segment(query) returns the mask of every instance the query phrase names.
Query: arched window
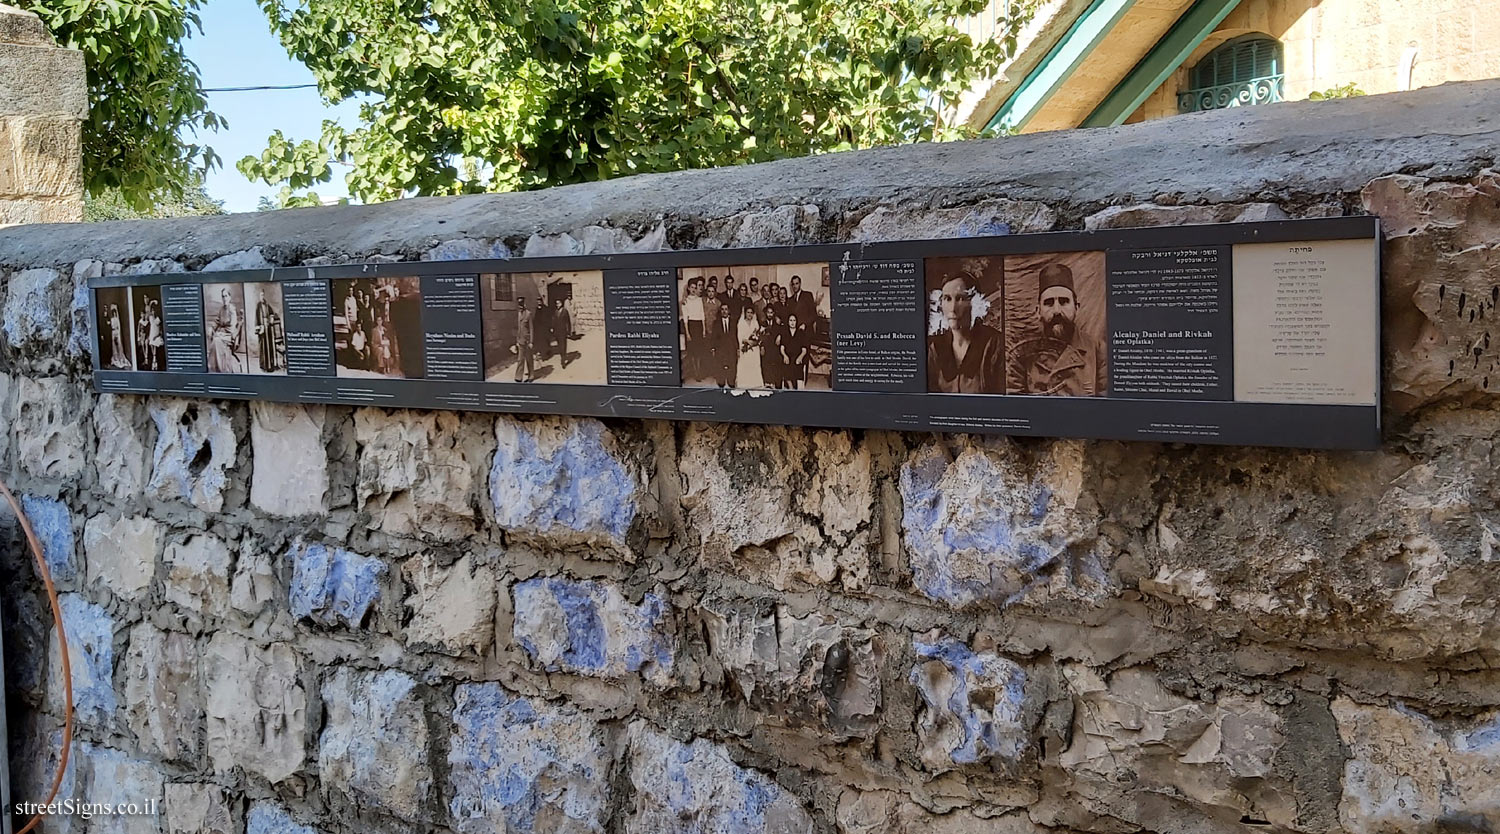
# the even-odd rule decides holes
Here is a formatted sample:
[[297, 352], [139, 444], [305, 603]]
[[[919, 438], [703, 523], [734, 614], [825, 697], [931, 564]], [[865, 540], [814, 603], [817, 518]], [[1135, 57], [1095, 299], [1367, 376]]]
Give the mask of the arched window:
[[1196, 64], [1190, 72], [1191, 88], [1178, 93], [1179, 112], [1192, 112], [1281, 101], [1284, 72], [1282, 44], [1275, 39], [1262, 34], [1251, 34], [1232, 39], [1217, 47]]

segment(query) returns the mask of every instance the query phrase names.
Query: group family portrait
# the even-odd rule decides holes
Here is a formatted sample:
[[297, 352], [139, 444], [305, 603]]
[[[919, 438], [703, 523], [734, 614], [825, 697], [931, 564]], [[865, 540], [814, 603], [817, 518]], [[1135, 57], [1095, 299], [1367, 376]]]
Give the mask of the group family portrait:
[[422, 378], [424, 370], [424, 347], [421, 320], [421, 285], [418, 277], [380, 277], [336, 280], [332, 282], [336, 370], [337, 376], [361, 378]]
[[679, 268], [678, 272], [682, 381], [686, 387], [717, 387], [743, 389], [829, 389], [831, 380], [830, 305], [827, 263]]

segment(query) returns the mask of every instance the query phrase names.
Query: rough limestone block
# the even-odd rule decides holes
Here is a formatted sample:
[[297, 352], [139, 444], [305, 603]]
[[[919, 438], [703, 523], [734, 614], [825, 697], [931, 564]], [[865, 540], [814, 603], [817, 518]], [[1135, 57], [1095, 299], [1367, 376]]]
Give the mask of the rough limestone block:
[[495, 614], [498, 600], [495, 573], [488, 565], [475, 565], [471, 556], [466, 555], [450, 566], [442, 567], [435, 563], [430, 555], [424, 554], [408, 560], [403, 566], [403, 573], [411, 590], [404, 603], [412, 615], [405, 632], [406, 644], [419, 648], [430, 649], [456, 656], [468, 653], [485, 654], [494, 640]]
[[430, 764], [430, 741], [424, 707], [416, 692], [416, 681], [398, 671], [362, 672], [342, 667], [334, 671], [323, 684], [322, 697], [326, 714], [318, 755], [320, 782], [325, 792], [336, 790], [350, 795], [359, 806], [376, 806], [403, 819], [416, 820], [431, 796], [433, 777]]
[[254, 540], [248, 538], [242, 545], [241, 553], [236, 564], [234, 577], [231, 584], [230, 603], [235, 610], [251, 617], [257, 616], [267, 604], [277, 600], [280, 586], [271, 556], [258, 546]]
[[[103, 834], [162, 834], [162, 814], [166, 809], [164, 798], [164, 775], [155, 763], [121, 751], [86, 742], [75, 742], [69, 772], [59, 793], [58, 800], [71, 798], [76, 802], [136, 803], [140, 812], [134, 815], [96, 815], [86, 819], [80, 814], [66, 817], [52, 818], [63, 824], [54, 829], [50, 822], [42, 824], [42, 831], [83, 832]], [[146, 814], [147, 803], [153, 803], [157, 814]]]
[[603, 834], [611, 802], [612, 747], [598, 724], [573, 708], [513, 696], [494, 682], [457, 686], [448, 761], [453, 828], [461, 834], [488, 834], [495, 831], [532, 831], [553, 834]]
[[686, 745], [663, 734], [643, 722], [635, 722], [629, 728], [629, 773], [636, 795], [623, 829], [629, 834], [693, 834], [700, 831], [721, 834], [811, 834], [814, 825], [808, 813], [794, 796], [765, 774], [737, 766], [724, 748], [699, 738]]
[[710, 564], [782, 590], [835, 583], [854, 590], [866, 586], [869, 575], [869, 533], [873, 495], [870, 453], [863, 444], [856, 444], [851, 433], [723, 424], [690, 423], [683, 438], [679, 467], [683, 482], [681, 498], [691, 538]]
[[292, 613], [299, 618], [307, 618], [324, 625], [359, 628], [380, 597], [388, 569], [384, 562], [320, 543], [298, 541], [289, 548], [288, 555], [293, 564], [293, 574], [289, 600]]
[[1493, 710], [1470, 719], [1439, 721], [1410, 708], [1358, 704], [1342, 696], [1332, 703], [1339, 736], [1349, 753], [1343, 769], [1343, 790], [1338, 819], [1350, 834], [1412, 834], [1442, 830], [1484, 831], [1500, 823], [1500, 809], [1495, 800], [1500, 771], [1500, 718]]
[[942, 636], [932, 642], [915, 641], [914, 652], [922, 661], [911, 670], [910, 680], [916, 687], [924, 706], [917, 723], [921, 757], [928, 766], [940, 772], [956, 765], [988, 763], [996, 759], [1014, 769], [1030, 744], [1041, 713], [1041, 700], [1028, 692], [1028, 673], [1015, 662], [991, 652], [974, 652], [965, 643]]
[[39, 46], [56, 46], [54, 41], [36, 14], [7, 5], [0, 7], [0, 43]]
[[840, 793], [835, 815], [838, 834], [1046, 834], [1051, 830], [1033, 823], [1024, 809], [997, 816], [978, 816], [964, 808], [941, 814], [933, 814], [895, 791], [884, 790], [862, 791], [847, 789]]
[[819, 242], [818, 237], [821, 227], [820, 209], [815, 204], [779, 206], [773, 209], [748, 212], [705, 224], [701, 229], [697, 248], [732, 248], [784, 246]]
[[451, 412], [387, 411], [370, 408], [355, 411], [355, 432], [359, 450], [356, 489], [359, 509], [368, 512], [377, 528], [396, 535], [454, 541], [474, 534], [475, 469], [480, 458], [474, 446], [480, 439], [475, 422], [466, 423], [461, 415]]
[[72, 582], [80, 575], [81, 567], [75, 546], [72, 515], [67, 506], [59, 500], [29, 495], [21, 495], [20, 503], [41, 546], [43, 557], [55, 582], [67, 584]]
[[70, 324], [66, 352], [67, 357], [86, 363], [93, 354], [93, 324], [89, 309], [91, 294], [87, 279], [102, 276], [104, 264], [98, 260], [84, 260], [75, 263], [72, 273], [73, 287], [69, 307]]
[[184, 609], [204, 616], [224, 617], [229, 609], [230, 570], [233, 559], [228, 545], [212, 534], [192, 535], [184, 541], [171, 543], [166, 547], [164, 555], [165, 578], [164, 582], [166, 599]]
[[545, 418], [524, 422], [502, 415], [495, 423], [496, 448], [490, 472], [489, 495], [498, 525], [514, 536], [553, 546], [592, 545], [626, 553], [626, 536], [638, 512], [637, 495], [641, 477], [620, 458], [614, 439], [598, 420]]
[[293, 517], [326, 514], [329, 483], [327, 454], [322, 435], [326, 414], [326, 407], [282, 404], [257, 401], [250, 406], [252, 420], [250, 430], [253, 460], [250, 500], [255, 507], [273, 515]]
[[[82, 221], [84, 204], [82, 194], [76, 196], [66, 197], [29, 197], [0, 200], [0, 227], [23, 224], [73, 223]], [[43, 357], [41, 367], [53, 367]]]
[[982, 443], [964, 442], [953, 458], [939, 444], [927, 444], [912, 454], [900, 471], [900, 492], [905, 507], [901, 521], [915, 585], [924, 595], [957, 608], [982, 602], [1004, 607], [1023, 599], [1097, 594], [1102, 570], [1093, 554], [1098, 538], [1098, 508], [1082, 490], [1082, 444], [1056, 441], [1039, 460], [1027, 461], [1012, 442], [1001, 440]]
[[863, 218], [850, 236], [852, 242], [866, 242], [936, 238], [989, 236], [1049, 231], [1056, 223], [1056, 212], [1042, 202], [1000, 199], [985, 201], [974, 206], [944, 209], [914, 205], [878, 206]]
[[63, 197], [81, 194], [83, 187], [81, 142], [82, 134], [79, 123], [70, 117], [55, 117], [40, 116], [12, 119], [11, 129], [18, 166], [19, 181], [27, 194], [52, 197]]
[[420, 256], [420, 261], [441, 261], [479, 259], [508, 259], [512, 256], [509, 249], [502, 241], [479, 239], [460, 238], [441, 242]]
[[36, 379], [22, 377], [17, 380], [14, 408], [15, 419], [13, 425], [18, 461], [22, 470], [34, 476], [65, 481], [75, 480], [83, 472], [87, 448], [84, 442], [83, 420], [87, 411], [87, 396], [80, 387], [60, 377]]
[[274, 266], [262, 256], [262, 248], [258, 246], [248, 249], [221, 256], [211, 261], [201, 269], [205, 272], [259, 269], [265, 269]]
[[205, 512], [218, 513], [223, 507], [225, 490], [228, 485], [226, 470], [233, 465], [236, 454], [236, 438], [229, 414], [216, 405], [201, 401], [152, 399], [147, 410], [156, 428], [156, 440], [148, 489], [152, 495], [163, 499], [185, 501]]
[[204, 723], [204, 706], [199, 670], [199, 651], [192, 637], [178, 632], [165, 632], [144, 621], [131, 628], [124, 665], [126, 721], [142, 750], [169, 760], [195, 762], [199, 752]]
[[303, 687], [301, 663], [290, 645], [277, 642], [263, 648], [244, 638], [220, 631], [208, 642], [203, 659], [207, 723], [207, 751], [217, 772], [226, 773], [239, 766], [276, 784], [302, 769], [308, 732], [307, 695]]
[[1242, 222], [1261, 222], [1289, 219], [1279, 206], [1263, 203], [1229, 204], [1166, 206], [1154, 204], [1141, 204], [1126, 206], [1111, 206], [1084, 219], [1085, 229], [1090, 230], [1144, 227], [1148, 226]]
[[245, 834], [321, 834], [316, 828], [297, 823], [284, 808], [269, 801], [256, 801], [251, 806], [246, 818]]
[[[103, 607], [89, 602], [77, 594], [61, 594], [60, 601], [63, 623], [67, 635], [75, 714], [80, 722], [106, 728], [112, 721], [117, 705], [117, 697], [113, 687], [114, 639], [115, 621]], [[53, 711], [60, 712], [64, 705], [63, 678], [58, 640], [54, 631], [49, 648], [48, 702]]]
[[674, 642], [670, 608], [663, 597], [648, 592], [638, 606], [627, 601], [615, 584], [554, 578], [537, 578], [518, 583], [513, 590], [514, 636], [523, 649], [545, 669], [616, 680], [636, 672], [657, 686], [669, 685], [674, 663]]
[[83, 54], [76, 50], [58, 48], [54, 45], [24, 45], [0, 43], [0, 115], [58, 115], [81, 121], [88, 117], [88, 88]]
[[782, 605], [773, 606], [729, 600], [710, 600], [698, 609], [706, 629], [710, 653], [733, 682], [734, 688], [751, 707], [798, 723], [825, 724], [839, 734], [863, 734], [872, 730], [881, 705], [881, 652], [872, 630], [845, 626], [832, 616], [814, 613], [799, 618]]
[[139, 600], [148, 591], [155, 574], [162, 529], [160, 524], [145, 516], [115, 518], [102, 514], [87, 520], [83, 535], [87, 581], [107, 588], [115, 595], [128, 600]]
[[148, 416], [145, 401], [141, 397], [110, 394], [100, 394], [93, 411], [97, 449], [92, 460], [101, 490], [116, 501], [131, 501], [145, 492], [150, 471], [152, 442], [151, 435], [152, 422]]
[[28, 357], [40, 358], [51, 352], [55, 353], [64, 332], [69, 313], [72, 285], [54, 269], [26, 269], [15, 273], [6, 281], [3, 311], [0, 315], [0, 326], [10, 347]]
[[[1191, 700], [1168, 691], [1150, 671], [1136, 666], [1115, 671], [1106, 679], [1089, 667], [1069, 665], [1062, 669], [1075, 706], [1067, 747], [1058, 754], [1058, 764], [1070, 778], [1066, 803], [1079, 804], [1139, 825], [1149, 825], [1170, 807], [1190, 819], [1249, 817], [1291, 830], [1296, 827], [1298, 808], [1294, 787], [1279, 776], [1274, 765], [1286, 740], [1280, 715], [1260, 699], [1222, 692], [1214, 704]], [[1130, 772], [1132, 791], [1120, 791], [1119, 777]], [[1175, 797], [1171, 806], [1159, 804], [1156, 797]]]
[[168, 783], [165, 787], [165, 796], [163, 807], [166, 818], [164, 834], [239, 834], [242, 830], [237, 807], [232, 806], [225, 790], [218, 785], [194, 783]]

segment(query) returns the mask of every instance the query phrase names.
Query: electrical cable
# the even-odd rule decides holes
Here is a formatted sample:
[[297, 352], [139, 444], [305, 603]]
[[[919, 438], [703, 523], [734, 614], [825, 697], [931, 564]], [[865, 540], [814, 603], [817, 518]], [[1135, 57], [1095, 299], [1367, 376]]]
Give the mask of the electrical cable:
[[313, 84], [281, 85], [247, 86], [235, 87], [209, 88], [203, 88], [202, 92], [208, 93], [223, 92], [263, 91], [272, 90], [290, 90], [315, 88], [319, 85]]
[[[20, 524], [48, 595], [59, 645], [65, 700], [64, 721], [59, 761], [50, 792], [41, 805], [50, 805], [56, 798], [63, 781], [68, 763], [73, 731], [73, 697], [69, 651], [57, 592], [45, 560], [39, 540], [20, 504], [4, 481], [0, 479], [0, 493], [12, 509]], [[28, 834], [40, 823], [44, 815], [38, 814], [14, 834]]]

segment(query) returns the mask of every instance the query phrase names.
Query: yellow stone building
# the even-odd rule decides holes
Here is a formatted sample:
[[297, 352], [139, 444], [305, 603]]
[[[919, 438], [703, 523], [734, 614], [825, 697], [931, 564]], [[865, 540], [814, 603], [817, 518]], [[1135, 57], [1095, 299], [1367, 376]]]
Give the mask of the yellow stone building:
[[[1119, 124], [1235, 106], [1257, 106], [1321, 95], [1379, 94], [1456, 81], [1500, 77], [1500, 0], [1044, 0], [1019, 36], [1017, 53], [996, 81], [975, 92], [962, 117], [973, 127], [1002, 126], [1025, 132]], [[1008, 0], [997, 0], [990, 14], [1003, 14]]]

